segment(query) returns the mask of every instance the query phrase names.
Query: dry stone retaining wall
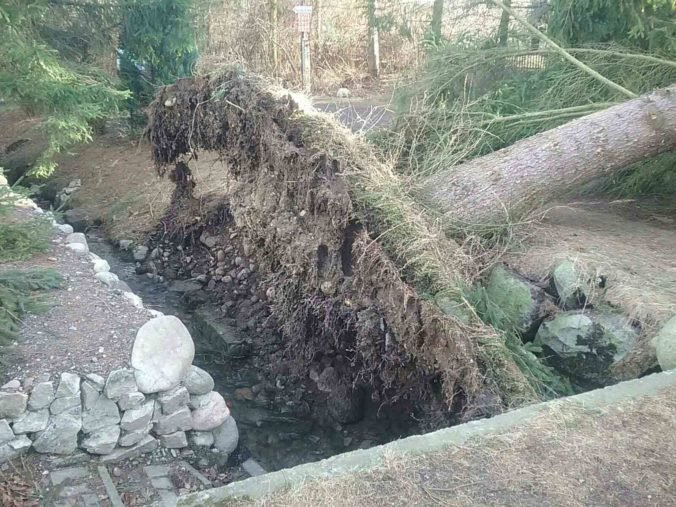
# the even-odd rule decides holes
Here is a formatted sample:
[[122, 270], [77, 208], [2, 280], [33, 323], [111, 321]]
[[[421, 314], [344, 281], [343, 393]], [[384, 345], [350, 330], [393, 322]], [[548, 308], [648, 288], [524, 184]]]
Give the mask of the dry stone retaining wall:
[[[105, 378], [95, 374], [78, 375], [72, 372], [63, 372], [55, 379], [46, 377], [33, 385], [24, 385], [18, 380], [12, 380], [0, 388], [0, 463], [11, 459], [31, 449], [39, 453], [69, 455], [79, 448], [110, 462], [152, 451], [160, 445], [174, 450], [190, 446], [213, 448], [214, 452], [228, 454], [234, 451], [238, 443], [237, 426], [222, 396], [214, 390], [214, 381], [208, 373], [192, 364], [195, 349], [190, 333], [178, 318], [149, 310], [150, 320], [138, 330], [131, 353], [130, 367], [114, 370]], [[66, 247], [80, 254], [89, 256], [97, 279], [110, 288], [118, 290], [137, 308], [143, 308], [143, 301], [111, 272], [107, 262], [90, 252], [84, 233], [74, 233], [72, 227], [54, 223], [56, 228], [66, 236]]]

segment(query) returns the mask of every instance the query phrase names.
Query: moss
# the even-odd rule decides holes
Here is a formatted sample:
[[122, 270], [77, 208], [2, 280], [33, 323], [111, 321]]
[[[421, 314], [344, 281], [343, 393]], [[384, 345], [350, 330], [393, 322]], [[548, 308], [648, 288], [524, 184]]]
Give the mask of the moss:
[[486, 289], [487, 296], [490, 302], [499, 312], [500, 316], [496, 320], [496, 325], [504, 330], [525, 331], [531, 326], [532, 314], [536, 313], [537, 308], [530, 289], [526, 282], [521, 280], [501, 266], [497, 266], [492, 270]]

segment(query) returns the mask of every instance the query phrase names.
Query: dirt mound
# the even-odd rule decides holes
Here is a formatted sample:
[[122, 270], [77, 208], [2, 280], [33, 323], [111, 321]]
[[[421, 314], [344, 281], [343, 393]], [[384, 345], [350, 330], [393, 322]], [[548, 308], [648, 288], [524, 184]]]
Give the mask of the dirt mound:
[[[463, 323], [440, 312], [436, 306], [424, 300], [401, 276], [410, 266], [404, 266], [384, 250], [387, 223], [375, 217], [378, 211], [362, 205], [360, 192], [367, 192], [374, 173], [384, 174], [383, 165], [370, 156], [356, 157], [359, 148], [349, 132], [325, 115], [302, 109], [289, 93], [268, 88], [260, 81], [231, 70], [216, 78], [185, 79], [161, 91], [150, 109], [151, 123], [147, 132], [160, 175], [173, 166], [170, 176], [177, 186], [165, 234], [187, 241], [198, 237], [200, 224], [212, 223], [225, 204], [256, 259], [257, 269], [269, 276], [275, 289], [269, 293], [273, 313], [282, 324], [290, 352], [303, 364], [325, 354], [339, 354], [347, 360], [353, 385], [369, 385], [372, 397], [386, 403], [408, 399], [430, 407], [441, 399], [446, 412], [474, 406], [488, 394], [498, 407], [506, 390], [486, 374], [490, 367], [476, 349], [481, 336], [490, 340], [491, 330]], [[224, 177], [217, 180], [220, 192], [203, 191], [198, 204], [194, 196], [199, 192], [188, 164], [204, 151], [220, 153]], [[469, 265], [458, 247], [440, 236], [436, 238], [441, 248], [432, 254], [446, 260], [442, 263], [423, 252], [414, 262], [440, 266], [449, 278], [460, 279]], [[511, 385], [524, 398], [531, 394], [530, 386]], [[412, 226], [422, 230], [428, 226], [421, 220]], [[204, 216], [195, 221], [196, 212]]]

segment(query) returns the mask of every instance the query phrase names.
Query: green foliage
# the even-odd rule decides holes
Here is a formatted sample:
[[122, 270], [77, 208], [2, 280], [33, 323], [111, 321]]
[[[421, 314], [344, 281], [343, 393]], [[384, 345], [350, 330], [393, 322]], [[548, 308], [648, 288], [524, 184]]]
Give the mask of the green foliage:
[[[181, 77], [191, 76], [197, 59], [196, 37], [194, 28], [196, 15], [204, 10], [197, 9], [198, 0], [124, 0], [121, 30], [119, 41], [119, 74], [124, 83], [134, 93], [129, 104], [131, 112], [135, 114], [152, 100], [156, 86], [170, 83]], [[134, 117], [138, 124], [142, 118]]]
[[91, 140], [91, 124], [117, 112], [119, 104], [127, 97], [127, 93], [116, 90], [113, 83], [100, 70], [89, 64], [82, 54], [75, 60], [67, 58], [74, 55], [73, 46], [65, 43], [55, 26], [70, 26], [67, 20], [77, 16], [73, 10], [65, 10], [56, 2], [45, 0], [0, 0], [0, 66], [0, 96], [20, 106], [29, 113], [43, 118], [43, 127], [49, 138], [48, 147], [32, 171], [34, 175], [45, 176], [52, 172], [55, 166], [52, 158], [71, 144]]
[[32, 269], [30, 270], [12, 270], [0, 272], [0, 343], [5, 344], [15, 336], [18, 331], [22, 316], [27, 313], [43, 311], [46, 307], [46, 303], [39, 293], [39, 291], [61, 287], [62, 278], [56, 271], [47, 269]]
[[51, 233], [51, 223], [46, 217], [38, 216], [25, 220], [20, 220], [11, 216], [17, 201], [21, 196], [12, 191], [5, 185], [0, 185], [0, 262], [17, 261], [29, 258], [36, 253], [46, 251], [49, 247], [49, 241]]
[[637, 49], [670, 52], [676, 52], [676, 2], [672, 0], [554, 0], [550, 6], [548, 29], [551, 34], [569, 46], [578, 46], [593, 43], [617, 43]]

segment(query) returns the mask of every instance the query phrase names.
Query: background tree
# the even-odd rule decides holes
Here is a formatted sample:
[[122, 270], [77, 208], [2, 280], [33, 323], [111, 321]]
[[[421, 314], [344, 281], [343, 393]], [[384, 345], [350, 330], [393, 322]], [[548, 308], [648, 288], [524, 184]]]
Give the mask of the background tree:
[[368, 50], [367, 57], [369, 72], [371, 77], [378, 78], [380, 74], [380, 51], [379, 28], [377, 13], [378, 4], [376, 0], [367, 0], [367, 13], [368, 35]]

